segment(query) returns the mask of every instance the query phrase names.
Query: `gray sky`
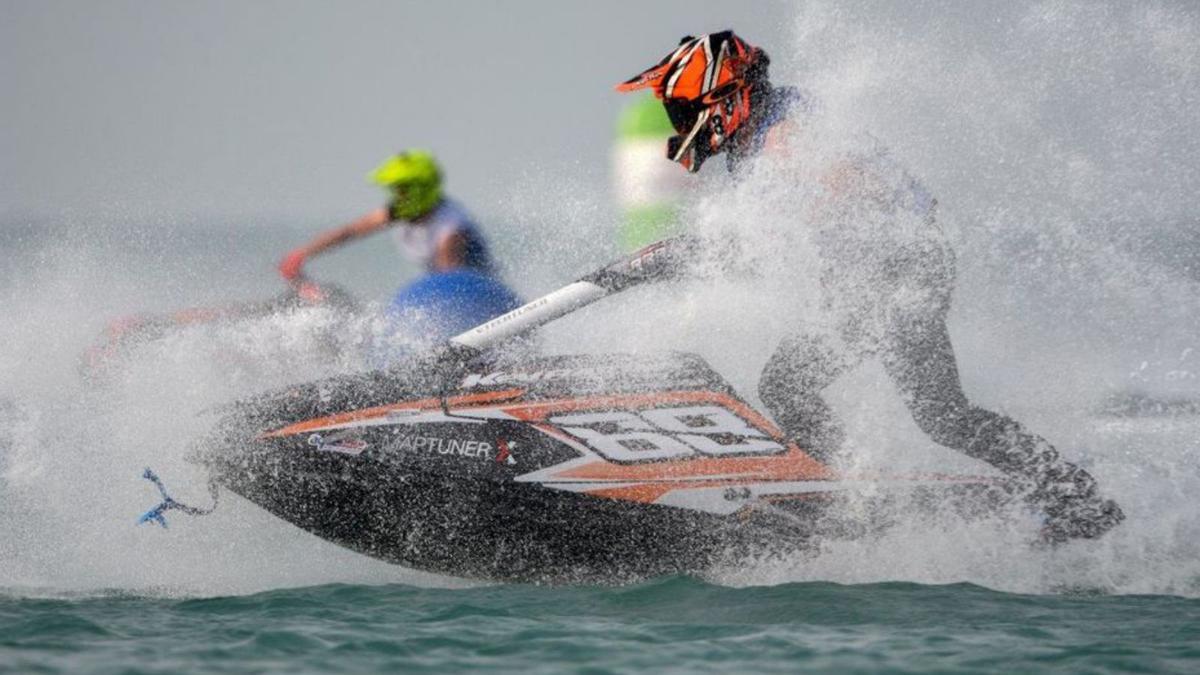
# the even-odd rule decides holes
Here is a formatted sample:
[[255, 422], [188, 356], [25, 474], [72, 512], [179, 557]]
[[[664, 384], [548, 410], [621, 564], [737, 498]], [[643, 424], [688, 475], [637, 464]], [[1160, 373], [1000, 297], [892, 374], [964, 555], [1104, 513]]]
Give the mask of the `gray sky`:
[[312, 218], [354, 214], [380, 200], [363, 176], [388, 153], [407, 146], [427, 146], [443, 157], [451, 190], [484, 211], [531, 175], [605, 175], [614, 114], [621, 100], [611, 87], [664, 55], [681, 35], [730, 27], [766, 45], [784, 39], [793, 21], [788, 3], [675, 0], [647, 2], [439, 2], [129, 1], [78, 2], [0, 0], [0, 107], [0, 216], [43, 216], [104, 211]]

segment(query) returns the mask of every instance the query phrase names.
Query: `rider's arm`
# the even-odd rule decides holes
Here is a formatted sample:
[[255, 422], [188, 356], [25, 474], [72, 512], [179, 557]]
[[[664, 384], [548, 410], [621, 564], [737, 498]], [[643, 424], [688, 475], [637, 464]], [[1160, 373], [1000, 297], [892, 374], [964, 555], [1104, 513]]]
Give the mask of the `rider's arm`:
[[307, 257], [311, 257], [328, 249], [349, 241], [371, 235], [385, 228], [390, 223], [390, 218], [386, 209], [381, 207], [350, 223], [327, 232], [317, 237], [304, 247]]
[[821, 179], [821, 183], [826, 191], [826, 198], [836, 204], [854, 203], [862, 205], [873, 205], [883, 208], [891, 206], [896, 191], [880, 173], [868, 163], [854, 159], [846, 159], [834, 163]]
[[451, 232], [438, 240], [434, 258], [434, 266], [437, 271], [447, 271], [467, 266], [467, 238], [463, 232]]
[[280, 273], [290, 281], [295, 279], [301, 275], [303, 265], [306, 260], [326, 250], [352, 240], [368, 236], [387, 227], [391, 220], [387, 209], [379, 208], [348, 224], [324, 233], [305, 245], [289, 253], [279, 265]]
[[762, 152], [777, 158], [789, 159], [794, 156], [789, 146], [789, 140], [795, 137], [798, 132], [798, 124], [785, 119], [772, 125], [764, 134], [762, 148]]

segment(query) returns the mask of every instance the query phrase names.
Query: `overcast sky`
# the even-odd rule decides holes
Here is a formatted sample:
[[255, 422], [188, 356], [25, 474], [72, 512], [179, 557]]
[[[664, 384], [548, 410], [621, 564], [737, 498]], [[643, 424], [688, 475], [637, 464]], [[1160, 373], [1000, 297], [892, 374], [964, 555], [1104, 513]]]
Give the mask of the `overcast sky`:
[[52, 216], [71, 211], [147, 209], [164, 213], [299, 216], [352, 214], [380, 201], [363, 176], [388, 153], [409, 146], [427, 146], [444, 158], [451, 191], [474, 203], [502, 198], [515, 182], [544, 172], [586, 175], [606, 170], [614, 116], [621, 101], [612, 86], [662, 57], [682, 34], [732, 27], [766, 45], [785, 39], [793, 23], [789, 3], [680, 0], [629, 2], [388, 2], [182, 1], [178, 0], [77, 2], [0, 0], [0, 84], [3, 112], [0, 128], [0, 216]]

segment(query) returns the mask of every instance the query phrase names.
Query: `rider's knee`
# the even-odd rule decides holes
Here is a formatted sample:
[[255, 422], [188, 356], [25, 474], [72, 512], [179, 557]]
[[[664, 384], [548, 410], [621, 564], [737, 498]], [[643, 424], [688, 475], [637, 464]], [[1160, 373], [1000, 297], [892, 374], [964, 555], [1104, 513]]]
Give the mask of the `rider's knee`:
[[[940, 405], [911, 406], [914, 420], [920, 429], [932, 440], [939, 445], [971, 454], [979, 445], [981, 437], [1004, 432], [1007, 419], [989, 411], [968, 405], [957, 405], [944, 404]], [[992, 445], [986, 441], [983, 445]]]
[[773, 410], [780, 406], [786, 405], [788, 400], [794, 396], [797, 390], [795, 381], [787, 376], [786, 369], [778, 367], [773, 367], [774, 363], [769, 363], [762, 373], [758, 383], [758, 395], [767, 407]]
[[834, 368], [832, 361], [836, 355], [820, 336], [791, 336], [781, 343], [766, 365], [759, 379], [758, 392], [761, 399], [769, 406], [781, 405], [798, 397], [816, 394], [827, 385]]

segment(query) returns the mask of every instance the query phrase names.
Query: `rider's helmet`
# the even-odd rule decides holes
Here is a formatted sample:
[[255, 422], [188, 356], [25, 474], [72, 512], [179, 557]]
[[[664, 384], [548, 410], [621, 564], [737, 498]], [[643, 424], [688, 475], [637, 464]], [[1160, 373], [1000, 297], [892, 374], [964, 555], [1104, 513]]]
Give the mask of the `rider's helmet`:
[[687, 36], [681, 40], [679, 47], [654, 66], [617, 86], [618, 91], [627, 92], [650, 87], [662, 102], [677, 134], [668, 140], [667, 157], [681, 164], [690, 172], [697, 172], [706, 158], [721, 151], [726, 143], [750, 118], [753, 85], [765, 79], [768, 60], [763, 50], [750, 45], [729, 30], [697, 37]]
[[371, 181], [387, 189], [391, 196], [390, 212], [393, 218], [407, 220], [415, 219], [425, 215], [434, 209], [442, 198], [442, 180], [440, 168], [432, 154], [422, 150], [407, 150], [388, 158], [368, 176]]

